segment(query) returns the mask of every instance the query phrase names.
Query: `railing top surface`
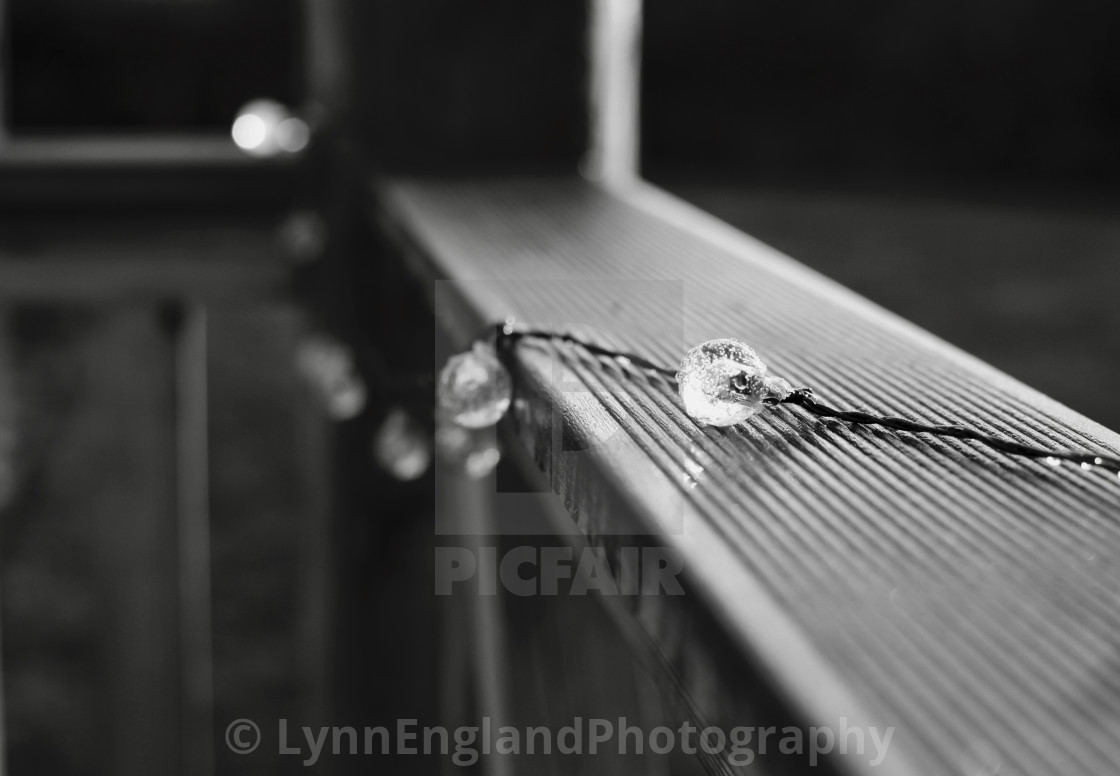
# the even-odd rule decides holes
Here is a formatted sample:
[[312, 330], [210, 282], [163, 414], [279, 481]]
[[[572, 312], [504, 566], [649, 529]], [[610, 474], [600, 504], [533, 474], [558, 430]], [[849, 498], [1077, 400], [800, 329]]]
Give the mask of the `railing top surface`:
[[[791, 408], [772, 409], [733, 429], [701, 428], [684, 415], [671, 383], [633, 375], [572, 348], [521, 345], [517, 357], [523, 371], [558, 407], [567, 433], [593, 443], [569, 476], [556, 477], [557, 457], [538, 444], [536, 454], [561, 492], [587, 487], [579, 478], [605, 481], [640, 518], [685, 554], [685, 569], [717, 614], [770, 669], [798, 706], [817, 719], [845, 717], [898, 725], [896, 773], [961, 773], [998, 761], [1011, 773], [1112, 773], [1120, 759], [1116, 720], [1120, 638], [1120, 481], [1106, 474], [1005, 457], [972, 444], [817, 420]], [[613, 194], [578, 179], [384, 182], [377, 188], [383, 216], [459, 298], [466, 316], [453, 324], [462, 331], [510, 316], [540, 326], [564, 327], [670, 366], [693, 344], [715, 337], [737, 337], [752, 345], [774, 373], [815, 389], [826, 402], [925, 421], [962, 423], [1027, 442], [1120, 452], [1119, 437], [732, 229], [643, 184]], [[610, 515], [593, 518], [599, 532], [610, 532]]]

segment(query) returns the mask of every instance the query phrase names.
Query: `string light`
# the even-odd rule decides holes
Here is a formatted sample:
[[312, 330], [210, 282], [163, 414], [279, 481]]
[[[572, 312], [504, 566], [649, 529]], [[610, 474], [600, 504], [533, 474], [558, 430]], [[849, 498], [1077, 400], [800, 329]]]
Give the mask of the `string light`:
[[765, 402], [785, 399], [793, 390], [785, 379], [768, 376], [766, 366], [751, 348], [740, 342], [729, 339], [718, 339], [706, 342], [691, 349], [684, 358], [676, 375], [679, 393], [687, 414], [701, 424], [725, 427], [743, 422], [763, 407]]
[[235, 144], [249, 155], [260, 157], [271, 157], [286, 153], [294, 154], [303, 150], [310, 143], [310, 129], [305, 121], [291, 114], [285, 106], [273, 100], [259, 99], [248, 103], [240, 109], [231, 127], [231, 136]]
[[371, 450], [374, 460], [380, 468], [398, 480], [405, 482], [416, 480], [426, 472], [432, 460], [432, 443], [430, 435], [401, 407], [394, 407], [385, 417], [374, 436]]
[[493, 328], [493, 335], [477, 341], [469, 352], [453, 357], [441, 373], [436, 397], [442, 415], [450, 421], [469, 428], [483, 428], [497, 423], [509, 408], [513, 382], [497, 356], [523, 340], [556, 341], [578, 346], [595, 356], [610, 359], [627, 367], [659, 375], [676, 383], [685, 412], [700, 425], [726, 427], [742, 423], [767, 406], [792, 405], [818, 417], [839, 419], [854, 425], [875, 425], [910, 433], [922, 433], [973, 441], [1009, 455], [1039, 459], [1056, 468], [1066, 461], [1083, 469], [1100, 468], [1120, 475], [1120, 458], [1084, 451], [1051, 449], [1025, 444], [956, 424], [935, 425], [855, 410], [841, 410], [818, 401], [810, 388], [793, 389], [787, 380], [769, 375], [766, 365], [748, 345], [734, 339], [709, 340], [689, 350], [677, 370], [668, 369], [638, 355], [611, 350], [562, 332], [518, 327], [511, 318]]
[[308, 381], [318, 395], [328, 415], [338, 421], [350, 420], [362, 412], [366, 404], [367, 394], [365, 383], [359, 375], [351, 351], [343, 345], [322, 337], [310, 337], [301, 343], [296, 355], [296, 367]]
[[451, 357], [440, 373], [437, 384], [437, 402], [440, 412], [445, 418], [462, 427], [475, 429], [493, 426], [502, 418], [508, 409], [512, 398], [512, 382], [508, 372], [497, 357], [493, 343], [486, 341], [476, 341], [469, 351]]

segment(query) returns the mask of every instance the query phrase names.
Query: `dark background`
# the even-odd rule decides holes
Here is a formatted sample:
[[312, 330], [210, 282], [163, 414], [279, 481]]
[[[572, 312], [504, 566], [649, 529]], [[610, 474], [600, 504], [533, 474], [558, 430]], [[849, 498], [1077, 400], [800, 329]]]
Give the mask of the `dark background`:
[[[1120, 178], [1120, 61], [1114, 46], [1120, 11], [1111, 4], [1080, 0], [897, 2], [866, 0], [840, 4], [812, 0], [790, 3], [649, 0], [643, 5], [642, 160], [648, 171], [679, 167], [703, 177], [811, 186], [1001, 191], [1028, 190], [1035, 195], [1109, 193]], [[226, 130], [240, 105], [262, 95], [296, 106], [305, 98], [303, 16], [298, 0], [13, 0], [7, 4], [6, 123], [15, 131], [115, 131]], [[348, 46], [354, 73], [348, 104], [382, 161], [391, 168], [492, 165], [503, 160], [572, 160], [583, 146], [584, 3], [519, 3], [507, 0], [460, 4], [437, 0], [405, 3], [354, 3], [347, 7]]]
[[[1120, 343], [1117, 196], [1120, 171], [1120, 63], [1114, 43], [1120, 9], [1097, 1], [784, 3], [650, 0], [644, 4], [641, 162], [645, 175], [885, 306], [1109, 426], [1120, 425], [1110, 387], [1120, 381], [1116, 355]], [[488, 173], [575, 169], [586, 141], [584, 6], [583, 2], [344, 3], [346, 24], [337, 51], [350, 75], [343, 106], [354, 142], [374, 167], [403, 173]], [[7, 111], [13, 133], [225, 131], [240, 104], [264, 95], [298, 107], [306, 96], [303, 18], [294, 0], [218, 0], [172, 3], [125, 0], [14, 0], [9, 5]]]
[[644, 161], [649, 166], [678, 165], [743, 180], [840, 186], [893, 185], [906, 189], [937, 184], [958, 191], [976, 185], [986, 189], [1114, 187], [1120, 177], [1120, 61], [1115, 44], [1120, 18], [1117, 6], [1092, 0], [1007, 2], [995, 0], [937, 2], [867, 0], [839, 3], [804, 1], [789, 3], [647, 0], [645, 7], [643, 118]]
[[168, 131], [227, 130], [237, 109], [254, 97], [265, 96], [294, 105], [302, 96], [299, 0], [187, 0], [180, 2], [133, 0], [15, 0], [7, 3], [8, 53], [7, 115], [9, 127], [17, 131]]

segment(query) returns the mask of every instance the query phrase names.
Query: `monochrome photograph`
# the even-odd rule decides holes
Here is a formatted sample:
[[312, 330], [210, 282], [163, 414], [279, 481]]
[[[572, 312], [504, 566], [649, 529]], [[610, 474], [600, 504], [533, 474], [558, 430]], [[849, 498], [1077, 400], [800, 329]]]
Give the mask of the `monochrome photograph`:
[[1086, 0], [850, 0], [0, 0], [0, 776], [513, 775], [772, 776], [1112, 776], [1120, 767], [1120, 6]]

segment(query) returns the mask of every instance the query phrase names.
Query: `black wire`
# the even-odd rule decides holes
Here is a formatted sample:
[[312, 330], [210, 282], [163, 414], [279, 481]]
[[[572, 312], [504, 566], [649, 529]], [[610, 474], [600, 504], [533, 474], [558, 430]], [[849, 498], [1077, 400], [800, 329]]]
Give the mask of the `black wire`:
[[[1005, 438], [982, 433], [964, 426], [949, 424], [937, 425], [921, 423], [903, 418], [875, 415], [867, 412], [837, 409], [816, 400], [810, 387], [793, 390], [785, 399], [767, 401], [767, 403], [795, 405], [819, 417], [834, 418], [856, 425], [875, 425], [912, 433], [922, 433], [975, 441], [1006, 454], [1039, 459], [1050, 459], [1095, 467], [1120, 474], [1120, 458], [1077, 450], [1057, 450], [1024, 444]], [[521, 329], [499, 323], [496, 328], [496, 344], [499, 348], [523, 339], [551, 340], [574, 344], [597, 356], [628, 360], [633, 366], [655, 372], [675, 382], [677, 370], [660, 366], [643, 357], [602, 347], [565, 333], [536, 329]]]
[[1036, 458], [1049, 458], [1097, 467], [1120, 474], [1120, 459], [1083, 451], [1056, 450], [1024, 444], [1000, 437], [984, 434], [968, 427], [956, 425], [929, 425], [901, 418], [875, 415], [860, 411], [848, 411], [836, 409], [814, 399], [810, 388], [794, 390], [790, 395], [775, 403], [794, 404], [820, 417], [833, 417], [853, 424], [878, 425], [893, 429], [915, 433], [924, 433], [976, 441], [1006, 454]]
[[500, 323], [497, 327], [497, 341], [499, 348], [506, 342], [511, 343], [521, 339], [539, 339], [560, 341], [577, 345], [595, 355], [610, 358], [629, 360], [636, 367], [656, 372], [675, 381], [677, 370], [662, 367], [638, 355], [617, 351], [602, 347], [565, 333], [534, 329], [514, 329]]

